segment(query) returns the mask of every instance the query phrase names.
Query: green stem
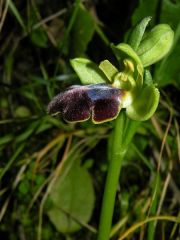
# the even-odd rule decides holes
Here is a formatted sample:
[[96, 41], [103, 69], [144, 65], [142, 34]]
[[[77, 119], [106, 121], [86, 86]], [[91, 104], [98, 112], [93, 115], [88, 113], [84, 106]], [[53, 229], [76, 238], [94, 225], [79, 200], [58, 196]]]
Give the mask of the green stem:
[[113, 131], [113, 139], [111, 157], [108, 169], [107, 177], [105, 187], [101, 212], [99, 229], [98, 234], [98, 240], [109, 240], [110, 230], [111, 229], [113, 213], [116, 194], [117, 187], [122, 163], [126, 150], [123, 146], [123, 133], [125, 122], [125, 114], [121, 113], [115, 122], [115, 127]]
[[137, 130], [139, 126], [140, 122], [131, 120], [126, 117], [125, 112], [121, 112], [115, 122], [115, 124], [112, 135], [113, 139], [112, 140], [112, 144], [109, 150], [110, 152], [110, 159], [105, 187], [102, 206], [100, 220], [98, 235], [98, 236], [97, 240], [109, 240], [113, 214], [115, 201], [116, 193], [122, 162], [126, 153], [128, 146]]

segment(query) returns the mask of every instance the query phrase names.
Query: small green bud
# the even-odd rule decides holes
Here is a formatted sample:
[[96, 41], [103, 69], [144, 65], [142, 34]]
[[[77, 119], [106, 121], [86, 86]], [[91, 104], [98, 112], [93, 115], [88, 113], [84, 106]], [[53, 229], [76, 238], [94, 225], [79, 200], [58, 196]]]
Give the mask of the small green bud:
[[137, 53], [141, 60], [144, 67], [145, 67], [149, 66], [163, 58], [169, 51], [172, 45], [174, 36], [174, 33], [170, 26], [166, 24], [160, 24], [156, 26], [155, 26], [146, 36], [142, 41], [139, 46], [137, 52]]

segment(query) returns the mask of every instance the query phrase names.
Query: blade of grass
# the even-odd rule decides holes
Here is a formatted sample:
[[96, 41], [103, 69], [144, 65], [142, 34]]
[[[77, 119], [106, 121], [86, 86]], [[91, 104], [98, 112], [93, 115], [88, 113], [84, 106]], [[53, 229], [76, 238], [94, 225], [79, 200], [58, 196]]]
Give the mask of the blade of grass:
[[40, 59], [40, 66], [43, 77], [46, 83], [47, 95], [48, 93], [49, 100], [52, 99], [53, 95], [50, 84], [48, 73], [46, 70], [46, 69], [42, 61]]
[[25, 146], [25, 143], [22, 143], [17, 149], [12, 156], [4, 168], [0, 174], [0, 180], [2, 180], [2, 178], [9, 169], [13, 163], [17, 158], [23, 150]]
[[17, 21], [18, 21], [22, 28], [25, 33], [26, 31], [26, 27], [24, 23], [24, 21], [22, 17], [16, 7], [12, 0], [9, 0], [9, 8], [14, 15]]
[[[160, 184], [161, 182], [160, 175], [158, 172], [155, 176], [154, 180], [152, 184], [153, 192], [153, 197], [150, 210], [149, 209], [149, 214], [152, 215], [156, 213], [158, 202], [160, 190]], [[148, 231], [147, 240], [154, 240], [155, 238], [154, 233], [155, 235], [156, 223], [158, 222], [154, 221], [156, 222], [150, 222], [148, 226]]]
[[76, 0], [75, 3], [75, 7], [71, 17], [69, 23], [65, 32], [63, 42], [62, 40], [60, 47], [58, 48], [62, 49], [64, 47], [65, 43], [67, 40], [69, 34], [74, 24], [77, 14], [78, 14], [78, 10], [80, 6], [80, 2], [81, 2], [80, 0]]
[[95, 24], [95, 29], [97, 33], [103, 42], [108, 46], [110, 45], [110, 41], [109, 40], [102, 30], [101, 29], [99, 25], [97, 24]]
[[8, 143], [13, 140], [14, 136], [13, 134], [7, 134], [7, 135], [0, 137], [0, 146]]
[[132, 143], [131, 145], [132, 147], [138, 155], [143, 162], [148, 168], [151, 172], [153, 171], [153, 167], [146, 157], [142, 154], [136, 146], [136, 145]]

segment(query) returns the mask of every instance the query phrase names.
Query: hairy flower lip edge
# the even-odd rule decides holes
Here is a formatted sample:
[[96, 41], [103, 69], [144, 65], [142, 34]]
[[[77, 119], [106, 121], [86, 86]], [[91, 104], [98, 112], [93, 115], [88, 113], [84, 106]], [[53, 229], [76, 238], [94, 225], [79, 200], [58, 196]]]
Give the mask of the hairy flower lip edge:
[[[119, 114], [121, 109], [123, 106], [123, 102], [126, 95], [126, 91], [119, 89], [113, 87], [105, 84], [95, 84], [97, 85], [91, 84], [93, 85], [84, 85], [86, 86], [77, 85], [71, 86], [64, 91], [55, 96], [48, 105], [47, 110], [49, 114], [54, 114], [58, 113], [58, 112], [62, 114], [63, 119], [67, 122], [71, 123], [82, 122], [89, 120], [91, 117], [91, 119], [94, 124], [98, 124], [110, 121], [116, 119]], [[105, 113], [105, 115], [104, 119], [102, 118], [97, 117], [99, 113], [95, 112], [95, 108], [98, 108], [98, 100], [90, 99], [89, 113], [88, 117], [87, 117], [83, 119], [71, 120], [64, 116], [66, 114], [64, 111], [64, 106], [61, 105], [61, 101], [63, 97], [64, 93], [68, 95], [68, 91], [74, 90], [78, 92], [80, 90], [78, 89], [87, 91], [87, 95], [90, 87], [90, 91], [97, 90], [97, 87], [103, 87], [108, 91], [109, 97], [100, 99], [101, 100], [106, 101], [104, 102], [108, 101], [107, 109], [111, 106], [109, 105], [114, 105], [114, 109], [112, 111], [109, 116], [105, 112], [106, 111], [105, 103], [103, 104], [104, 110], [103, 114]], [[113, 116], [111, 118], [110, 115], [111, 115]], [[114, 95], [113, 91], [115, 91]]]

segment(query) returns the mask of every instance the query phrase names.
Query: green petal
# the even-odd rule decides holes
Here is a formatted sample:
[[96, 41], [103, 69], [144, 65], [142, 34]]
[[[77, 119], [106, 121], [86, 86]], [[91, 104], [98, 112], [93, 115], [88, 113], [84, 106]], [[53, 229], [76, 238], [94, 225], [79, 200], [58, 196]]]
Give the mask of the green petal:
[[106, 75], [110, 82], [113, 82], [114, 78], [118, 72], [118, 71], [115, 66], [111, 64], [108, 60], [105, 60], [101, 62], [99, 66], [99, 67], [104, 73]]
[[70, 61], [73, 68], [79, 77], [83, 85], [91, 84], [95, 84], [104, 83], [108, 82], [108, 80], [104, 73], [102, 72], [96, 64], [88, 59], [84, 58], [75, 58]]
[[160, 94], [158, 89], [153, 86], [155, 85], [150, 85], [152, 86], [146, 86], [142, 89], [141, 90], [132, 104], [126, 108], [126, 112], [129, 118], [134, 119], [132, 120], [143, 121], [148, 120], [153, 115], [157, 108], [159, 102], [159, 98]]

